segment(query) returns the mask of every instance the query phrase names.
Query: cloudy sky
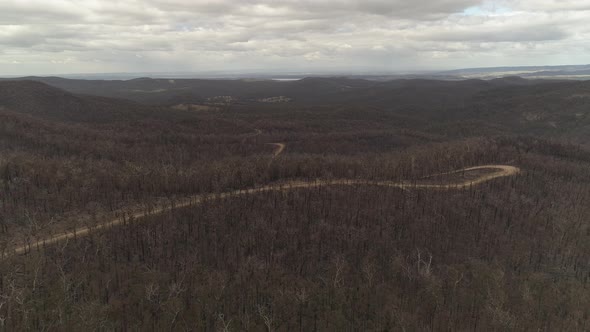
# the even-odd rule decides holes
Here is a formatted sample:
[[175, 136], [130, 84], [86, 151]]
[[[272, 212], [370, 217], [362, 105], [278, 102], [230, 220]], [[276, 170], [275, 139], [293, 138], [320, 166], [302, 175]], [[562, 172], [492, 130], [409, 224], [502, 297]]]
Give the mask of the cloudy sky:
[[391, 71], [445, 69], [513, 65], [590, 64], [590, 0], [505, 0], [489, 1], [467, 0], [0, 0], [0, 75], [136, 72], [200, 72], [217, 70], [241, 72], [264, 72]]

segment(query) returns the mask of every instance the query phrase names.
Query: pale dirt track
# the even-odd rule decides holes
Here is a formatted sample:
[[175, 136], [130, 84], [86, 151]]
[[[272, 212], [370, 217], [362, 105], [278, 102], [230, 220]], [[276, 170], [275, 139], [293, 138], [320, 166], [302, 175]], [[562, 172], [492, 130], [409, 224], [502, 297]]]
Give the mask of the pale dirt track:
[[[458, 170], [447, 174], [487, 169], [496, 171], [479, 177], [475, 179], [458, 183], [446, 184], [420, 184], [403, 181], [399, 182], [391, 181], [352, 179], [319, 180], [311, 181], [292, 181], [279, 184], [273, 184], [256, 188], [239, 190], [216, 194], [208, 194], [193, 196], [179, 201], [172, 207], [158, 208], [148, 212], [140, 212], [132, 214], [124, 220], [120, 218], [112, 220], [90, 227], [84, 227], [59, 235], [36, 241], [32, 241], [28, 244], [3, 253], [2, 258], [15, 254], [24, 254], [36, 249], [41, 249], [45, 246], [62, 242], [72, 239], [86, 236], [91, 233], [109, 229], [125, 223], [136, 222], [144, 217], [169, 211], [175, 208], [181, 208], [200, 204], [206, 201], [213, 201], [228, 198], [274, 191], [279, 192], [286, 192], [294, 189], [313, 188], [324, 186], [343, 186], [360, 185], [377, 186], [404, 189], [456, 190], [463, 189], [490, 181], [497, 178], [512, 176], [521, 172], [518, 167], [503, 165], [482, 165]], [[284, 149], [283, 145], [275, 152], [276, 156]]]
[[275, 147], [275, 149], [273, 152], [273, 158], [275, 158], [279, 156], [284, 150], [286, 146], [285, 143], [267, 143], [267, 145], [271, 145]]
[[251, 138], [256, 137], [262, 134], [262, 131], [259, 129], [254, 129], [254, 133], [248, 134], [245, 135], [241, 141], [241, 144], [243, 144], [247, 139]]

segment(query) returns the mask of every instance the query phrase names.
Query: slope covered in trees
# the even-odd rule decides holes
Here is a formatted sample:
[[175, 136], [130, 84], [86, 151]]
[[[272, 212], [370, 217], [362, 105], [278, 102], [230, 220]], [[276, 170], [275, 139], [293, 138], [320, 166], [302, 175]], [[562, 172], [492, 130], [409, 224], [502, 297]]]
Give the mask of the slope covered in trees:
[[[461, 130], [485, 131], [485, 134], [515, 132], [560, 139], [572, 139], [579, 143], [587, 143], [590, 121], [588, 106], [590, 83], [583, 81], [526, 80], [518, 77], [512, 77], [490, 80], [441, 81], [418, 79], [379, 81], [345, 78], [307, 78], [296, 81], [248, 80], [157, 79], [144, 78], [122, 81], [75, 80], [51, 77], [28, 77], [21, 80], [34, 80], [77, 94], [88, 94], [125, 99], [149, 105], [183, 108], [205, 109], [222, 110], [229, 108], [243, 110], [251, 117], [251, 110], [268, 109], [272, 112], [279, 110], [289, 110], [288, 114], [300, 114], [302, 110], [315, 113], [320, 106], [333, 110], [340, 109], [368, 120], [376, 114], [401, 121], [411, 121], [415, 123], [400, 123], [400, 127], [416, 129], [416, 123], [422, 123], [425, 131], [449, 133], [444, 130], [459, 126]], [[106, 99], [95, 99], [92, 104], [102, 104], [102, 109], [121, 110], [120, 106], [104, 105]], [[282, 101], [277, 104], [269, 104], [268, 100]], [[129, 109], [134, 109], [133, 105], [125, 105]], [[434, 128], [426, 128], [428, 124]]]
[[[481, 82], [388, 82], [375, 87], [364, 81], [350, 82], [366, 95], [335, 91], [332, 79], [296, 82], [327, 98], [280, 104], [237, 102], [211, 111], [182, 111], [112, 99], [74, 94], [33, 82], [0, 82], [0, 242], [3, 253], [22, 245], [115, 219], [123, 221], [120, 226], [34, 249], [27, 254], [6, 256], [0, 263], [0, 321], [7, 330], [318, 330], [585, 330], [589, 328], [589, 241], [590, 149], [575, 141], [587, 136], [585, 112], [590, 104], [584, 96], [585, 83]], [[450, 191], [363, 185], [365, 180], [432, 184], [476, 178], [486, 173], [437, 174], [484, 164], [514, 165], [521, 173]], [[315, 180], [355, 179], [357, 185], [335, 185], [226, 197], [191, 206], [178, 207], [186, 197]], [[145, 217], [139, 223], [128, 218], [135, 213], [152, 211], [166, 206], [166, 212]], [[277, 141], [285, 145], [281, 154], [273, 158], [274, 145]], [[369, 101], [370, 92], [387, 99]], [[343, 96], [342, 102], [331, 101], [333, 93]]]
[[144, 118], [149, 116], [152, 111], [150, 107], [140, 105], [124, 100], [117, 100], [93, 96], [76, 96], [63, 90], [34, 81], [0, 81], [0, 107], [15, 110], [38, 117], [53, 120], [75, 122], [109, 122]]

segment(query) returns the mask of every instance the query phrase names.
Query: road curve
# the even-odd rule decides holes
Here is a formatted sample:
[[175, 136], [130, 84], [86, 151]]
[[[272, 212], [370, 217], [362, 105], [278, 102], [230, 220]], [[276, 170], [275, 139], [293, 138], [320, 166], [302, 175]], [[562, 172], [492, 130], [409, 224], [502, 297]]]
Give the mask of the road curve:
[[262, 134], [262, 131], [259, 129], [254, 129], [254, 132], [249, 134], [244, 135], [241, 141], [241, 144], [245, 143], [246, 140], [250, 138], [256, 137]]
[[[496, 171], [474, 179], [458, 183], [444, 184], [421, 184], [404, 181], [399, 182], [391, 181], [352, 179], [319, 180], [311, 181], [292, 181], [279, 184], [273, 184], [262, 187], [238, 190], [216, 194], [206, 194], [189, 197], [178, 202], [172, 207], [165, 207], [146, 212], [140, 212], [132, 214], [125, 220], [118, 218], [90, 227], [86, 226], [73, 231], [69, 231], [63, 234], [36, 241], [32, 241], [24, 245], [2, 253], [2, 259], [12, 255], [26, 254], [35, 249], [41, 249], [46, 246], [89, 235], [94, 232], [106, 230], [131, 221], [137, 222], [144, 217], [166, 212], [176, 208], [181, 208], [200, 204], [206, 201], [213, 201], [227, 198], [273, 191], [282, 192], [303, 188], [314, 188], [322, 186], [339, 186], [362, 185], [388, 187], [404, 189], [456, 190], [463, 189], [490, 181], [497, 178], [512, 176], [520, 172], [519, 168], [506, 165], [482, 165], [436, 175], [457, 173], [476, 170], [490, 169]], [[275, 156], [282, 152], [284, 144], [275, 151]], [[278, 147], [280, 143], [275, 143]]]
[[267, 143], [267, 145], [271, 145], [275, 147], [275, 149], [273, 152], [273, 158], [275, 158], [279, 156], [284, 150], [286, 146], [286, 144], [284, 143]]

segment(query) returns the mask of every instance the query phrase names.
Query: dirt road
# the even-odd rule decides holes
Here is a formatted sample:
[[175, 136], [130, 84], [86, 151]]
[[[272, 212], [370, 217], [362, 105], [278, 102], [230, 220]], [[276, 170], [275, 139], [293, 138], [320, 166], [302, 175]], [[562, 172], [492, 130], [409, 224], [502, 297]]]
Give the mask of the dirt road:
[[251, 138], [256, 137], [262, 134], [262, 131], [259, 129], [254, 129], [254, 132], [249, 134], [247, 134], [242, 138], [241, 143], [242, 144], [244, 144], [247, 139]]
[[275, 147], [275, 149], [273, 152], [273, 158], [275, 158], [279, 156], [284, 150], [286, 146], [285, 143], [268, 143], [266, 144], [271, 145]]
[[[233, 191], [217, 194], [207, 194], [192, 196], [175, 203], [174, 207], [166, 207], [155, 209], [149, 212], [140, 212], [129, 215], [125, 220], [118, 218], [90, 227], [84, 227], [58, 235], [39, 240], [32, 240], [24, 245], [2, 253], [2, 258], [14, 255], [25, 254], [37, 249], [41, 249], [46, 246], [85, 236], [91, 233], [106, 230], [131, 221], [138, 222], [144, 217], [166, 212], [176, 208], [186, 207], [200, 204], [206, 201], [213, 201], [227, 198], [273, 191], [280, 191], [284, 192], [302, 188], [314, 188], [322, 186], [342, 186], [361, 185], [391, 187], [403, 189], [457, 190], [471, 187], [498, 178], [516, 175], [521, 171], [518, 167], [505, 165], [484, 165], [462, 169], [447, 174], [479, 170], [495, 170], [494, 172], [483, 175], [475, 179], [458, 183], [440, 184], [420, 184], [403, 181], [402, 182], [354, 179], [346, 179], [303, 181], [292, 181], [279, 184], [273, 184], [261, 187]], [[276, 146], [274, 157], [278, 156], [286, 148], [284, 143], [270, 143]]]

